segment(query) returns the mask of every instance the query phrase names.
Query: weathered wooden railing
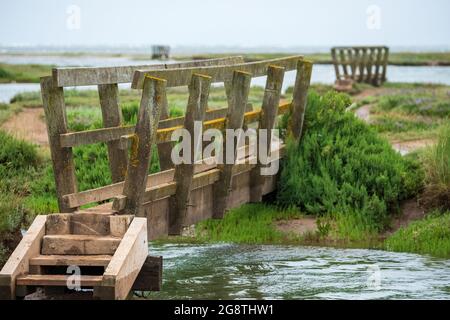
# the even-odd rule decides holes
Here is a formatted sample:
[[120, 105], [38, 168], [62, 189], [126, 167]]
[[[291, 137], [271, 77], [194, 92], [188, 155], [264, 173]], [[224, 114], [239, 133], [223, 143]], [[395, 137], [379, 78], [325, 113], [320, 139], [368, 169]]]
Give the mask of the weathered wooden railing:
[[[78, 208], [66, 203], [64, 196], [77, 193], [77, 183], [73, 159], [72, 146], [102, 142], [108, 142], [108, 157], [112, 180], [115, 183], [124, 180], [127, 167], [127, 151], [120, 147], [120, 137], [134, 132], [134, 126], [123, 126], [119, 102], [118, 83], [132, 83], [134, 71], [141, 68], [152, 69], [180, 68], [185, 67], [230, 64], [242, 62], [242, 56], [162, 65], [91, 68], [54, 68], [52, 77], [45, 77], [41, 79], [41, 89], [47, 125], [60, 212], [73, 212]], [[104, 129], [96, 130], [80, 133], [69, 133], [67, 126], [66, 107], [64, 101], [64, 87], [81, 86], [89, 86], [97, 84], [102, 112]], [[166, 163], [170, 163], [170, 145], [160, 145], [159, 152], [163, 170]], [[160, 118], [163, 120], [168, 118], [167, 100], [163, 100]], [[173, 125], [173, 120], [167, 120], [167, 124], [162, 120], [162, 128]]]
[[384, 46], [357, 46], [353, 47], [335, 47], [331, 49], [332, 60], [334, 65], [337, 81], [342, 81], [351, 80], [357, 82], [363, 82], [378, 86], [386, 81], [386, 75], [389, 52], [389, 48]]
[[[203, 131], [211, 128], [222, 130], [233, 124], [235, 128], [260, 121], [260, 127], [270, 129], [274, 124], [275, 116], [292, 110], [294, 119], [291, 132], [298, 137], [301, 130], [305, 101], [305, 95], [309, 84], [311, 64], [297, 56], [252, 63], [233, 63], [228, 65], [154, 70], [147, 68], [135, 72], [132, 88], [143, 89], [146, 74], [154, 80], [147, 80], [155, 86], [155, 79], [165, 79], [164, 87], [190, 86], [191, 100], [197, 93], [192, 91], [196, 86], [190, 81], [201, 81], [203, 90], [210, 85], [200, 75], [210, 77], [210, 83], [224, 82], [229, 100], [229, 108], [208, 110], [191, 118], [180, 117], [160, 121], [156, 133], [137, 140], [142, 141], [151, 137], [157, 145], [168, 143], [172, 147], [171, 136], [174, 131], [183, 127], [192, 128], [192, 121], [203, 119]], [[114, 211], [125, 210], [147, 218], [151, 222], [148, 227], [150, 239], [169, 233], [176, 234], [180, 231], [180, 216], [184, 216], [188, 225], [209, 216], [222, 217], [227, 205], [232, 207], [253, 199], [260, 199], [262, 194], [250, 196], [250, 192], [239, 189], [233, 190], [234, 196], [229, 197], [227, 193], [231, 182], [231, 170], [238, 176], [235, 180], [245, 186], [249, 183], [249, 173], [254, 165], [238, 166], [223, 165], [219, 170], [216, 165], [194, 164], [190, 166], [180, 166], [147, 176], [144, 165], [137, 174], [129, 172], [129, 177], [138, 177], [143, 180], [138, 187], [137, 178], [131, 178], [124, 182], [117, 182], [111, 185], [80, 192], [67, 192], [59, 194], [63, 208], [70, 212], [83, 205], [111, 199], [115, 199]], [[58, 134], [60, 148], [69, 149], [78, 145], [101, 142], [117, 142], [117, 146], [114, 150], [122, 155], [127, 151], [119, 142], [136, 131], [135, 126], [115, 126], [107, 128], [70, 133], [66, 132]], [[262, 108], [263, 111], [247, 111], [247, 99], [244, 95], [241, 99], [245, 101], [245, 109], [234, 108], [232, 104], [239, 91], [245, 89], [251, 78], [269, 75]], [[293, 103], [285, 103], [275, 109], [274, 103], [281, 91], [281, 85], [285, 70], [298, 70], [297, 82], [295, 86]], [[166, 91], [160, 85], [158, 93], [160, 104], [152, 106], [161, 109], [167, 108]], [[259, 193], [266, 193], [273, 189], [276, 177], [264, 179], [266, 184], [271, 185], [266, 181], [272, 181], [272, 189], [268, 187]], [[144, 89], [141, 107], [143, 101], [151, 101]], [[193, 105], [188, 103], [187, 115], [195, 114], [191, 109]], [[117, 172], [118, 163], [112, 163], [112, 172]], [[184, 180], [186, 175], [179, 173], [187, 170], [191, 177]], [[191, 201], [182, 208], [179, 207], [190, 197]], [[170, 158], [160, 159], [161, 162], [171, 162]], [[168, 208], [176, 202], [178, 208]], [[242, 81], [246, 81], [238, 85], [236, 77]], [[226, 178], [219, 182], [219, 178], [225, 174]], [[60, 166], [54, 165], [55, 171], [59, 170]], [[148, 135], [148, 127], [142, 130]], [[239, 77], [234, 75], [235, 71], [239, 71]], [[148, 156], [151, 150], [142, 153]], [[260, 182], [256, 189], [262, 189]], [[128, 165], [128, 170], [135, 170]], [[152, 121], [156, 122], [156, 114]], [[251, 179], [253, 183], [259, 179]], [[212, 184], [216, 192], [212, 192]], [[175, 200], [170, 198], [176, 194]], [[234, 125], [232, 119], [237, 119]], [[148, 142], [147, 149], [152, 144]], [[190, 190], [186, 189], [191, 183]], [[221, 189], [223, 194], [219, 196]]]

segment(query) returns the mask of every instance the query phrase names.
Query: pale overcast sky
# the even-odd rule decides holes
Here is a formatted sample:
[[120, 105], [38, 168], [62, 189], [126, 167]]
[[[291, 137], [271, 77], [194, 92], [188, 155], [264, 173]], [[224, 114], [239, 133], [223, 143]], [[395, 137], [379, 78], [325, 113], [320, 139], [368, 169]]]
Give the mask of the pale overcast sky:
[[172, 45], [233, 46], [320, 46], [354, 44], [385, 44], [393, 46], [450, 46], [450, 0], [314, 0], [308, 1], [292, 0], [114, 0], [0, 0], [0, 45], [142, 45], [161, 43]]

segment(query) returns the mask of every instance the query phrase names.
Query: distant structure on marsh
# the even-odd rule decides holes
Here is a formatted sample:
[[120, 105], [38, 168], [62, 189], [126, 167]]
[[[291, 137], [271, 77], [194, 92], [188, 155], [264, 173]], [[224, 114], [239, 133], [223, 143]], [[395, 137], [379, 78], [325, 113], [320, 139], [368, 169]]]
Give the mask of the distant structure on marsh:
[[380, 86], [387, 80], [386, 75], [389, 53], [389, 48], [385, 46], [356, 46], [354, 47], [335, 47], [331, 49], [331, 54], [336, 76], [335, 89], [339, 91], [347, 91], [351, 90], [354, 82], [363, 83], [367, 83], [376, 86]]
[[169, 59], [170, 55], [170, 46], [160, 45], [153, 45], [152, 48], [152, 59]]

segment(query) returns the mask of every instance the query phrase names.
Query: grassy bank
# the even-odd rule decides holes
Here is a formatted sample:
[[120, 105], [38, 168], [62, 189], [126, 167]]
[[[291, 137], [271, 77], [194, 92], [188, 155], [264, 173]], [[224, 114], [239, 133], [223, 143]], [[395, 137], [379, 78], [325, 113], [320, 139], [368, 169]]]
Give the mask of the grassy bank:
[[382, 136], [386, 138], [390, 141], [406, 141], [430, 139], [433, 140], [437, 139], [440, 129], [450, 122], [450, 98], [449, 100], [450, 87], [443, 85], [421, 84], [391, 83], [386, 83], [380, 90], [359, 100], [357, 104], [356, 108], [364, 107], [368, 109], [370, 113], [368, 121], [373, 128]]
[[389, 238], [386, 240], [386, 248], [391, 251], [408, 252], [423, 254], [430, 254], [437, 257], [447, 258], [450, 257], [450, 212], [443, 213], [436, 213], [428, 216], [422, 220], [411, 223], [409, 226], [402, 228]]
[[31, 64], [8, 64], [0, 63], [0, 83], [9, 83], [13, 82], [22, 83], [38, 83], [40, 77], [50, 75], [52, 66], [47, 65]]

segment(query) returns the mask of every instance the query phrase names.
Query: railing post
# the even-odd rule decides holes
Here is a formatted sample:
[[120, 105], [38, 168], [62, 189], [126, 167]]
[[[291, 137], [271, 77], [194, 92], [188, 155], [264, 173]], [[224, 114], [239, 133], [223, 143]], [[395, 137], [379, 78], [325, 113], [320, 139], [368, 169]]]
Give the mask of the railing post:
[[211, 81], [211, 77], [194, 73], [189, 86], [189, 98], [184, 121], [184, 128], [190, 133], [190, 163], [181, 163], [175, 166], [174, 180], [176, 183], [176, 192], [169, 202], [169, 235], [176, 235], [180, 234], [188, 208], [189, 204], [190, 195], [192, 180], [194, 173], [197, 151], [201, 151], [202, 141], [202, 137], [195, 131], [200, 128], [196, 128], [196, 123], [198, 124], [203, 122], [207, 106]]
[[384, 47], [384, 56], [383, 61], [382, 72], [381, 83], [385, 82], [387, 80], [386, 78], [387, 68], [389, 53], [389, 49], [388, 47]]
[[[146, 188], [147, 178], [152, 146], [155, 142], [161, 108], [162, 98], [166, 88], [166, 80], [150, 77], [145, 77], [140, 105], [138, 119], [136, 126], [135, 133], [132, 137], [132, 144], [130, 158], [128, 164], [127, 174], [125, 180], [123, 194], [126, 198], [124, 208], [120, 213], [141, 215], [141, 200]], [[123, 206], [119, 203], [124, 200], [116, 197], [113, 204], [113, 210]]]
[[[233, 129], [231, 130], [241, 129], [243, 125], [244, 115], [247, 104], [248, 97], [251, 79], [251, 74], [246, 72], [238, 71], [234, 71], [229, 97], [229, 104], [228, 113], [226, 119], [226, 129]], [[225, 163], [220, 165], [219, 167], [221, 171], [220, 178], [213, 186], [214, 201], [212, 218], [222, 218], [226, 209], [232, 181], [232, 172], [237, 153], [236, 143], [233, 143], [233, 163], [226, 163], [226, 156], [227, 152], [226, 147], [226, 142], [227, 138], [225, 135], [221, 152], [222, 151], [224, 155], [223, 159]], [[238, 137], [235, 142], [239, 141]]]
[[[274, 66], [269, 66], [268, 69], [266, 85], [264, 95], [258, 129], [265, 129], [264, 135], [260, 130], [258, 133], [258, 150], [261, 146], [261, 141], [266, 143], [267, 159], [269, 159], [271, 154], [272, 128], [273, 130], [275, 124], [280, 98], [284, 76], [285, 68]], [[250, 186], [250, 202], [262, 202], [262, 195], [266, 176], [261, 175], [261, 171], [262, 165], [259, 158], [257, 164], [251, 171]], [[261, 157], [260, 151], [258, 154]]]
[[[174, 144], [170, 141], [164, 142], [157, 145], [158, 151], [159, 162], [161, 171], [164, 171], [172, 168], [173, 166], [171, 159], [171, 151]], [[169, 109], [167, 97], [167, 92], [163, 93], [161, 108], [160, 120], [164, 120], [169, 118]]]
[[288, 125], [288, 130], [291, 135], [297, 140], [301, 137], [303, 129], [304, 116], [306, 108], [307, 98], [307, 94], [310, 83], [312, 71], [312, 62], [304, 60], [299, 60], [297, 66], [297, 71], [295, 85], [293, 95], [293, 99], [291, 105], [290, 119]]
[[335, 71], [336, 76], [336, 80], [340, 80], [340, 75], [339, 62], [337, 58], [336, 51], [337, 50], [336, 48], [332, 48], [331, 51], [332, 58]]
[[[99, 97], [102, 113], [103, 125], [105, 128], [112, 127], [117, 127], [122, 125], [122, 116], [119, 104], [119, 99], [118, 84], [102, 84], [98, 86]], [[122, 150], [120, 147], [120, 140], [115, 140], [107, 143], [109, 164], [113, 183], [119, 182], [124, 180], [127, 168], [127, 150]]]
[[43, 77], [40, 82], [42, 98], [46, 121], [52, 160], [56, 187], [58, 202], [60, 212], [66, 213], [75, 211], [78, 208], [71, 208], [67, 206], [63, 199], [63, 195], [77, 192], [77, 184], [73, 159], [72, 148], [61, 148], [60, 135], [67, 132], [67, 119], [65, 110], [64, 95], [63, 88], [54, 86], [52, 77]]

